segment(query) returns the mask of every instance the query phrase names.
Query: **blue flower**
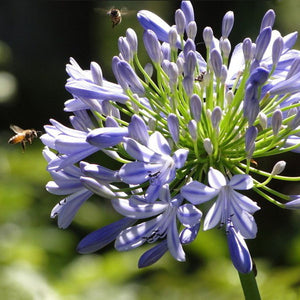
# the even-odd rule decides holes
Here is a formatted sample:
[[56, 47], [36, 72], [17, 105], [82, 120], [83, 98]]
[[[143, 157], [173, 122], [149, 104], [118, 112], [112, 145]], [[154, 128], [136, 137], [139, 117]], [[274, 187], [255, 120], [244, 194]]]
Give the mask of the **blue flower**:
[[160, 190], [163, 185], [172, 181], [176, 175], [176, 169], [182, 168], [187, 158], [188, 150], [184, 149], [179, 149], [174, 152], [173, 156], [171, 156], [171, 149], [167, 141], [160, 132], [154, 132], [149, 138], [147, 145], [143, 145], [131, 138], [124, 138], [124, 147], [127, 153], [137, 161], [128, 163], [122, 166], [119, 172], [120, 179], [129, 184], [141, 184], [148, 180], [149, 186], [145, 194], [147, 201], [154, 202], [157, 198]]
[[[64, 170], [54, 171], [49, 171], [54, 181], [49, 181], [46, 186], [47, 191], [53, 194], [60, 195], [69, 195], [62, 200], [52, 209], [51, 214], [52, 218], [58, 217], [58, 227], [65, 229], [69, 226], [77, 212], [83, 203], [94, 194], [90, 190], [86, 188], [80, 179], [82, 175], [80, 168], [73, 166], [68, 166]], [[56, 158], [56, 155], [46, 147], [42, 152], [46, 160], [49, 162]]]
[[[171, 26], [154, 13], [144, 10], [138, 12], [137, 17], [144, 30], [143, 41], [149, 61], [144, 68], [139, 60], [137, 35], [133, 29], [128, 29], [125, 36], [118, 39], [119, 54], [112, 57], [112, 70], [117, 83], [105, 80], [101, 68], [96, 62], [91, 62], [89, 70], [83, 70], [72, 57], [67, 67], [68, 79], [65, 88], [72, 94], [72, 99], [66, 101], [64, 110], [71, 113], [70, 119], [71, 127], [67, 127], [52, 119], [40, 140], [48, 147], [44, 152], [48, 165], [47, 169], [53, 179], [46, 186], [48, 192], [66, 196], [52, 211], [52, 217], [58, 215], [58, 225], [64, 228], [68, 226], [83, 203], [93, 194], [100, 196], [101, 200], [111, 204], [117, 212], [125, 217], [93, 232], [82, 239], [78, 246], [79, 253], [89, 253], [100, 249], [114, 240], [116, 249], [122, 251], [133, 249], [145, 243], [158, 242], [140, 257], [138, 267], [145, 267], [154, 263], [169, 251], [176, 260], [185, 261], [183, 245], [190, 243], [195, 239], [200, 228], [201, 212], [198, 208], [205, 202], [206, 213], [203, 227], [205, 231], [219, 226], [225, 228], [229, 250], [233, 264], [240, 273], [249, 273], [252, 269], [252, 260], [244, 239], [256, 238], [257, 228], [253, 215], [260, 207], [240, 191], [252, 190], [268, 201], [282, 208], [299, 209], [299, 195], [290, 196], [282, 194], [267, 185], [272, 179], [294, 181], [300, 179], [279, 175], [287, 164], [282, 161], [277, 162], [271, 171], [260, 170], [255, 159], [278, 155], [289, 151], [300, 152], [300, 91], [299, 87], [300, 51], [292, 48], [297, 38], [296, 32], [283, 36], [274, 28], [275, 12], [269, 9], [264, 16], [255, 43], [248, 37], [234, 47], [228, 39], [234, 23], [233, 11], [227, 12], [222, 20], [221, 37], [216, 38], [211, 27], [205, 27], [202, 34], [206, 52], [205, 60], [197, 51], [195, 41], [197, 29], [193, 7], [190, 1], [181, 1], [181, 6], [175, 13], [175, 25]], [[104, 166], [114, 165], [114, 171]]]
[[[147, 255], [147, 259], [143, 257], [143, 261], [139, 266], [149, 265], [149, 259], [153, 264], [157, 259], [161, 257], [158, 252], [163, 254], [167, 248], [175, 259], [179, 261], [185, 261], [185, 256], [180, 239], [177, 226], [177, 218], [184, 227], [191, 229], [199, 226], [202, 214], [196, 207], [190, 204], [182, 204], [182, 198], [179, 194], [171, 198], [168, 184], [164, 185], [160, 191], [159, 200], [154, 203], [148, 203], [147, 200], [132, 196], [129, 200], [117, 198], [112, 200], [113, 207], [121, 214], [132, 219], [144, 219], [153, 218], [149, 220], [123, 230], [116, 239], [115, 246], [117, 250], [126, 251], [138, 247], [146, 242], [152, 243], [160, 239], [167, 239], [166, 247], [160, 246], [151, 251], [152, 255]], [[189, 239], [195, 239], [196, 233]]]
[[77, 162], [98, 151], [100, 148], [90, 145], [86, 140], [88, 134], [86, 131], [82, 131], [70, 128], [67, 127], [54, 120], [50, 120], [53, 126], [49, 125], [44, 126], [46, 134], [42, 135], [41, 138], [42, 142], [47, 146], [59, 152], [62, 155], [54, 157], [48, 164], [48, 170], [58, 170], [69, 166]]
[[197, 181], [193, 181], [181, 188], [181, 195], [195, 205], [203, 203], [213, 199], [216, 197], [216, 200], [206, 215], [204, 223], [204, 230], [207, 230], [217, 226], [227, 224], [227, 220], [230, 219], [235, 229], [239, 231], [244, 238], [255, 238], [257, 231], [257, 227], [252, 214], [260, 209], [255, 202], [254, 202], [246, 196], [236, 191], [236, 190], [247, 190], [253, 188], [253, 181], [251, 177], [252, 176], [239, 174], [234, 176], [228, 181], [221, 172], [211, 167], [208, 174], [208, 180], [210, 187], [203, 184]]

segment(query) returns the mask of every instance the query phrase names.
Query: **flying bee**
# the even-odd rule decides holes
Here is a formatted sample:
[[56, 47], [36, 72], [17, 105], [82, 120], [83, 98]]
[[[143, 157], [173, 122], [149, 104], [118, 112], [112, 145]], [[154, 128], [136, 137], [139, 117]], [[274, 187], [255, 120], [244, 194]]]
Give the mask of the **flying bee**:
[[16, 133], [16, 135], [15, 135], [8, 140], [9, 145], [10, 144], [14, 144], [21, 143], [21, 145], [24, 152], [25, 150], [26, 141], [27, 143], [28, 141], [31, 145], [34, 138], [38, 138], [38, 133], [36, 130], [32, 129], [23, 130], [23, 129], [15, 125], [10, 125], [10, 129]]
[[111, 9], [107, 12], [107, 15], [109, 15], [111, 19], [112, 23], [112, 28], [113, 28], [117, 25], [121, 23], [122, 19], [122, 15], [124, 15], [127, 13], [115, 8], [113, 8]]
[[114, 8], [112, 8], [108, 10], [104, 10], [101, 8], [96, 9], [94, 10], [102, 12], [105, 11], [105, 12], [110, 18], [112, 22], [112, 28], [113, 28], [119, 24], [120, 24], [122, 20], [122, 16], [129, 14], [135, 11], [129, 11], [125, 8], [119, 9], [112, 7]]

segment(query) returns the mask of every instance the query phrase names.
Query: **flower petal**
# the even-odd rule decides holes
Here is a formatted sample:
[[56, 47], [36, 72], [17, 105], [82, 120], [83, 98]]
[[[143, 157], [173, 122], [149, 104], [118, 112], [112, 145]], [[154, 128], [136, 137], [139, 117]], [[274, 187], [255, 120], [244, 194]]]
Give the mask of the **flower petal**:
[[143, 268], [151, 265], [158, 261], [168, 250], [167, 240], [163, 240], [163, 241], [144, 253], [140, 258], [138, 263], [138, 267], [141, 268]]
[[58, 227], [64, 229], [68, 227], [69, 226], [78, 210], [81, 206], [92, 194], [93, 193], [85, 189], [84, 189], [67, 197], [61, 201], [52, 209], [51, 213], [51, 217], [54, 218], [58, 215]]
[[173, 218], [168, 228], [167, 239], [168, 247], [170, 252], [175, 259], [179, 261], [185, 261], [185, 254], [183, 250], [182, 246], [180, 242], [179, 237], [176, 220], [176, 218]]
[[91, 131], [89, 133], [86, 138], [87, 142], [91, 144], [100, 148], [106, 148], [117, 145], [118, 144], [123, 141], [124, 137], [128, 136], [128, 130], [127, 128], [119, 127], [105, 127], [103, 128], [98, 128]]
[[251, 176], [250, 175], [242, 174], [237, 174], [232, 177], [229, 183], [229, 184], [233, 189], [242, 190], [247, 190], [252, 188], [253, 186], [253, 180]]
[[137, 160], [144, 162], [160, 162], [162, 158], [161, 154], [156, 153], [149, 148], [145, 146], [130, 138], [124, 138], [125, 142], [124, 147], [127, 153]]
[[168, 203], [158, 202], [151, 204], [142, 204], [138, 205], [129, 200], [125, 199], [112, 199], [112, 204], [115, 210], [119, 213], [127, 217], [138, 219], [148, 218], [159, 214], [163, 212], [168, 206]]
[[137, 221], [129, 218], [124, 218], [101, 228], [89, 234], [81, 240], [77, 247], [77, 251], [82, 254], [86, 254], [94, 252], [99, 250], [107, 245], [113, 241], [117, 236], [120, 232], [129, 226], [133, 225]]
[[218, 225], [221, 221], [223, 210], [222, 199], [220, 199], [218, 198], [217, 200], [212, 206], [209, 210], [205, 218], [204, 223], [203, 230], [205, 231], [210, 229], [213, 228]]
[[211, 188], [197, 181], [194, 181], [186, 185], [181, 188], [181, 192], [182, 196], [193, 204], [197, 205], [205, 202], [212, 199], [213, 198], [217, 195], [219, 191]]
[[200, 223], [201, 218], [202, 216], [202, 212], [193, 205], [188, 203], [179, 207], [177, 211], [177, 216], [180, 222], [186, 227], [192, 227], [198, 223]]
[[182, 244], [187, 244], [192, 242], [196, 238], [200, 228], [200, 223], [197, 223], [196, 225], [192, 227], [188, 227], [182, 230], [180, 234], [180, 240]]
[[147, 239], [149, 237], [153, 234], [163, 216], [164, 215], [159, 215], [159, 216], [149, 221], [141, 223], [135, 226], [131, 227], [128, 228], [122, 231], [116, 239], [115, 244], [115, 248], [119, 251], [126, 251], [138, 247], [144, 243]]
[[149, 176], [154, 173], [159, 172], [160, 168], [161, 170], [161, 165], [147, 164], [146, 164], [142, 162], [131, 162], [133, 163], [129, 163], [122, 166], [119, 172], [119, 175], [122, 181], [129, 184], [140, 184], [144, 182], [149, 179]]
[[212, 188], [219, 189], [223, 186], [227, 185], [226, 184], [226, 180], [224, 176], [220, 171], [215, 169], [211, 167], [208, 173], [208, 180], [209, 184]]
[[252, 269], [252, 260], [248, 249], [246, 244], [244, 240], [240, 234], [236, 232], [233, 226], [228, 226], [227, 238], [230, 254], [233, 264], [238, 271], [242, 273], [249, 273]]
[[150, 137], [148, 143], [148, 147], [155, 152], [164, 155], [170, 155], [171, 153], [171, 149], [168, 142], [165, 138], [161, 133], [156, 131]]
[[174, 152], [173, 156], [172, 156], [175, 163], [176, 168], [179, 169], [183, 167], [186, 161], [189, 151], [190, 150], [184, 149], [179, 149]]

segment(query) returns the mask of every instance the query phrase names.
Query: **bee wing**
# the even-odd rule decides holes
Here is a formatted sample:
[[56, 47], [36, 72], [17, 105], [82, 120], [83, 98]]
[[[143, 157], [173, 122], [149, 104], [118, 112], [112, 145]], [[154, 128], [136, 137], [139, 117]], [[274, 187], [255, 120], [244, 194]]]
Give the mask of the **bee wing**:
[[110, 9], [102, 8], [94, 8], [94, 11], [100, 14], [105, 14], [109, 15], [111, 14], [111, 10], [115, 7], [111, 7]]
[[124, 15], [130, 15], [135, 13], [137, 11], [133, 10], [129, 10], [125, 7], [122, 7], [120, 10], [121, 14]]
[[15, 125], [10, 125], [10, 129], [16, 133], [22, 133], [24, 130], [21, 128]]

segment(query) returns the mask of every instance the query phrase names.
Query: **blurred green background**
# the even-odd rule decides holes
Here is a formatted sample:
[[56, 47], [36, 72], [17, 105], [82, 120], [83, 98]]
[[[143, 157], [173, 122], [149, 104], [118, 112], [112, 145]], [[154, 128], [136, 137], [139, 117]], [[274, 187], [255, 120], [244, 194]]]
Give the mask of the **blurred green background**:
[[[71, 226], [65, 230], [58, 229], [55, 220], [50, 219], [49, 215], [52, 208], [61, 197], [46, 193], [44, 186], [50, 179], [41, 153], [43, 146], [37, 139], [23, 154], [20, 145], [8, 145], [7, 141], [12, 135], [8, 128], [10, 124], [16, 124], [24, 128], [34, 128], [39, 130], [53, 118], [68, 125], [68, 115], [63, 112], [63, 103], [71, 96], [63, 89], [66, 79], [65, 66], [70, 56], [74, 57], [83, 68], [88, 68], [90, 61], [95, 60], [102, 66], [105, 78], [114, 81], [110, 67], [112, 55], [118, 55], [117, 40], [130, 27], [135, 29], [140, 39], [139, 50], [144, 64], [148, 61], [142, 45], [142, 30], [139, 26], [134, 13], [124, 16], [122, 23], [113, 29], [109, 17], [94, 8], [125, 7], [131, 12], [149, 8], [173, 25], [175, 11], [179, 6], [179, 1], [8, 1], [0, 1], [0, 248], [0, 299], [26, 300], [55, 299], [77, 300], [82, 299], [139, 299], [143, 300], [154, 299], [242, 299], [242, 292], [237, 274], [230, 261], [224, 234], [220, 229], [200, 233], [195, 243], [186, 247], [187, 263], [175, 262], [168, 253], [154, 266], [138, 271], [137, 264], [139, 256], [146, 250], [147, 246], [130, 252], [118, 253], [111, 247], [92, 255], [79, 255], [75, 249], [77, 244], [85, 235], [117, 218], [110, 207], [97, 198], [92, 199], [84, 204]], [[263, 299], [282, 299], [293, 300], [300, 299], [300, 216], [298, 212], [284, 211], [272, 206], [256, 196], [252, 197], [262, 208], [255, 216], [259, 229], [257, 239], [247, 242], [258, 269], [257, 279]], [[248, 36], [255, 40], [263, 14], [270, 8], [275, 9], [277, 16], [275, 27], [284, 35], [299, 29], [300, 4], [298, 0], [274, 1], [193, 1], [198, 29], [197, 41], [200, 52], [204, 51], [201, 36], [202, 29], [206, 26], [212, 26], [216, 36], [220, 37], [222, 17], [227, 10], [235, 11], [235, 26], [230, 37], [232, 46]], [[291, 154], [268, 161], [258, 161], [260, 167], [269, 171], [276, 160], [285, 159], [288, 163], [285, 175], [299, 175], [299, 160], [297, 155]], [[280, 186], [281, 191], [291, 194], [300, 193], [299, 184]], [[274, 186], [278, 187], [278, 182], [273, 182]]]

